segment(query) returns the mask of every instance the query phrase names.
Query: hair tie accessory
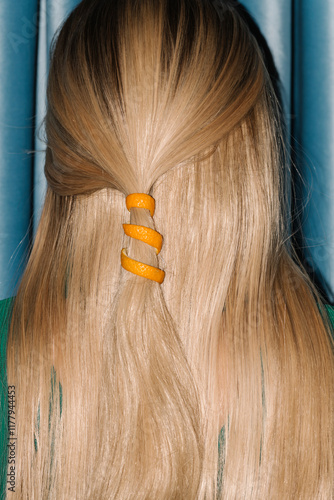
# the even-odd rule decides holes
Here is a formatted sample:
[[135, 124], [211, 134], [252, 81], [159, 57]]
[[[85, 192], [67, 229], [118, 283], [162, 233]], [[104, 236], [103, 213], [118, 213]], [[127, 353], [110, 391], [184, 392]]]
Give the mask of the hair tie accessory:
[[[164, 282], [165, 272], [157, 268], [129, 258], [124, 247], [121, 252], [121, 264], [123, 268], [132, 273], [160, 283]], [[162, 246], [162, 237], [160, 233], [148, 227], [130, 224], [123, 224], [123, 228], [126, 235], [146, 243], [155, 248], [157, 255], [160, 251]], [[132, 208], [144, 208], [149, 210], [152, 217], [153, 217], [155, 209], [155, 200], [149, 195], [141, 193], [133, 193], [126, 197], [126, 204], [128, 211]]]
[[154, 215], [155, 209], [155, 202], [154, 198], [149, 195], [142, 193], [135, 193], [128, 195], [126, 199], [126, 205], [129, 212], [131, 208], [144, 208], [150, 210], [151, 217], [155, 216]]

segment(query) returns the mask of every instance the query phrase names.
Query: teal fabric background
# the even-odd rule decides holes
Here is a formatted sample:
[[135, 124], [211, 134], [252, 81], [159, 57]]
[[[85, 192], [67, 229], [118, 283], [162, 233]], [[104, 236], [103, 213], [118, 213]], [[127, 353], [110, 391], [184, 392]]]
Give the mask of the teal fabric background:
[[[305, 265], [327, 293], [329, 300], [333, 302], [334, 278], [334, 199], [332, 195], [334, 181], [334, 1], [328, 0], [243, 0], [242, 3], [257, 22], [271, 50], [281, 79], [283, 104], [286, 115], [288, 133], [292, 135], [291, 161], [297, 166], [299, 174], [293, 173], [292, 178], [296, 187], [293, 206], [294, 215], [300, 214], [304, 237], [297, 233], [297, 241]], [[16, 285], [35, 232], [45, 191], [45, 182], [43, 174], [44, 143], [38, 138], [38, 134], [43, 138], [43, 131], [40, 127], [45, 111], [45, 92], [50, 44], [53, 34], [79, 0], [27, 0], [16, 2], [9, 0], [0, 0], [0, 211], [0, 299], [14, 294]], [[292, 223], [292, 230], [296, 231], [297, 221]]]

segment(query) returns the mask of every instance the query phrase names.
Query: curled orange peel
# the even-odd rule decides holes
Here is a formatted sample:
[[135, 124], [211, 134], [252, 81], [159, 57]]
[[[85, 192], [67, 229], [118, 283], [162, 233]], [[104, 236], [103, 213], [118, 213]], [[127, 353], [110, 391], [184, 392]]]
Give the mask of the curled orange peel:
[[154, 216], [155, 206], [155, 202], [154, 198], [149, 195], [142, 193], [135, 193], [128, 195], [126, 199], [126, 205], [129, 212], [131, 208], [144, 208], [149, 210], [151, 214], [151, 218], [152, 217]]
[[162, 244], [162, 238], [161, 234], [154, 230], [145, 226], [136, 225], [130, 224], [123, 224], [123, 228], [126, 235], [128, 236], [144, 242], [155, 248], [158, 255], [161, 250]]
[[[158, 268], [140, 262], [128, 257], [128, 256], [124, 247], [121, 252], [121, 264], [123, 268], [132, 273], [157, 282], [160, 284], [164, 281], [165, 273]], [[126, 235], [144, 242], [155, 248], [157, 255], [160, 251], [162, 246], [162, 237], [160, 233], [148, 227], [131, 224], [123, 224], [123, 228]], [[127, 196], [126, 200], [126, 204], [128, 211], [132, 208], [144, 208], [149, 210], [152, 218], [155, 210], [155, 200], [149, 195], [142, 193], [134, 193]]]
[[157, 282], [160, 284], [164, 281], [165, 272], [158, 268], [142, 263], [131, 258], [127, 256], [125, 247], [121, 252], [121, 264], [124, 269], [132, 273]]

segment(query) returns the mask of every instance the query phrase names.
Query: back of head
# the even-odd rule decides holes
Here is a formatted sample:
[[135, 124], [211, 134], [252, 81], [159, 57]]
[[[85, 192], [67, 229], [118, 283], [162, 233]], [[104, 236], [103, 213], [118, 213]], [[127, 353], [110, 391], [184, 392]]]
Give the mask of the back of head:
[[115, 188], [126, 194], [133, 192], [149, 192], [154, 184], [163, 174], [215, 145], [235, 127], [250, 111], [263, 93], [266, 80], [259, 50], [234, 10], [226, 1], [223, 24], [210, 2], [194, 1], [121, 1], [93, 1], [82, 2], [67, 21], [56, 41], [49, 79], [47, 124], [48, 144], [47, 179], [52, 190], [61, 195], [85, 194], [104, 187]]
[[[50, 498], [131, 499], [277, 498], [329, 498], [333, 487], [332, 424], [333, 355], [326, 327], [318, 310], [316, 293], [289, 255], [285, 245], [283, 176], [278, 106], [259, 46], [232, 1], [222, 1], [219, 14], [210, 0], [83, 0], [64, 23], [53, 48], [48, 87], [46, 172], [48, 192], [35, 244], [16, 301], [8, 346], [8, 375], [18, 389], [18, 431], [23, 443], [18, 459], [18, 498]], [[164, 269], [166, 276], [162, 285], [127, 272], [119, 265], [122, 245], [136, 260]], [[162, 252], [123, 234], [122, 222], [128, 221], [158, 230], [163, 236]], [[135, 192], [149, 194], [157, 200], [154, 218], [143, 208], [126, 209], [125, 196]]]

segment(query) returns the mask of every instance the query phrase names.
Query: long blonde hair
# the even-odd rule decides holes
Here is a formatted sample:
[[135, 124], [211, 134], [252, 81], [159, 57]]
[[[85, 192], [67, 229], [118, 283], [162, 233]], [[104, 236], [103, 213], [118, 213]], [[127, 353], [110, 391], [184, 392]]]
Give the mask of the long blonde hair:
[[[333, 451], [333, 352], [325, 312], [318, 294], [291, 255], [287, 242], [281, 137], [276, 98], [257, 43], [231, 1], [222, 3], [221, 20], [209, 0], [84, 0], [65, 21], [53, 50], [48, 87], [46, 173], [48, 189], [37, 236], [15, 303], [8, 343], [8, 383], [16, 386], [17, 426], [16, 492], [13, 499], [153, 499], [330, 499], [334, 490]], [[166, 277], [162, 286], [121, 269], [120, 253], [123, 246], [134, 259], [165, 269]], [[159, 257], [150, 246], [123, 235], [122, 221], [158, 229], [165, 239]], [[154, 218], [144, 209], [125, 209], [125, 196], [133, 192], [149, 193], [157, 200]]]

